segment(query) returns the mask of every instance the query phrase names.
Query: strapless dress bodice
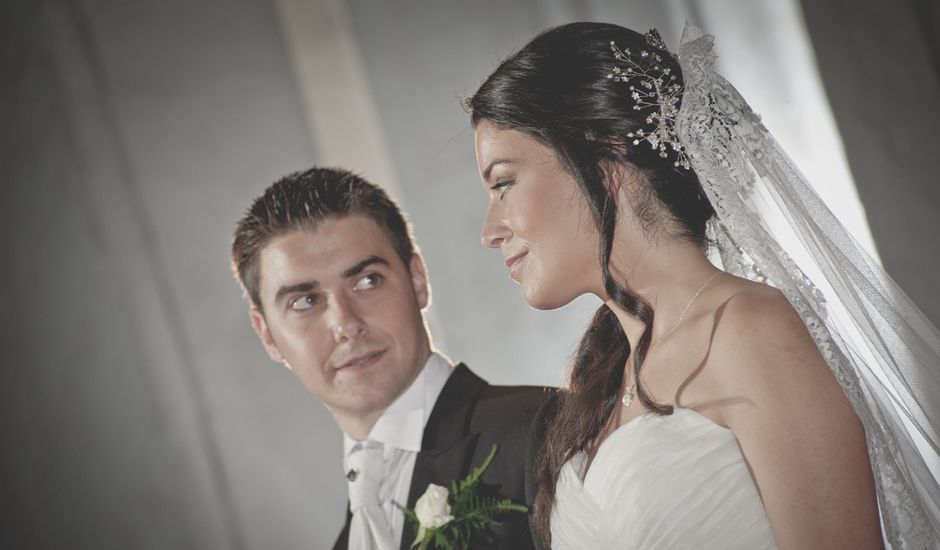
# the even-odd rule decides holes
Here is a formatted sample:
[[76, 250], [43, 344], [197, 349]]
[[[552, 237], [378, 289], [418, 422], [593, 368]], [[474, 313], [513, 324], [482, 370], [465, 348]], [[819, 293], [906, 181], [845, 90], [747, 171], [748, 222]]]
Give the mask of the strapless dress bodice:
[[777, 548], [764, 507], [740, 449], [732, 432], [693, 410], [677, 408], [670, 416], [643, 415], [618, 428], [604, 441], [585, 475], [586, 455], [580, 452], [562, 467], [556, 487], [556, 499], [551, 518], [552, 548], [556, 550], [577, 549], [744, 549], [753, 550]]

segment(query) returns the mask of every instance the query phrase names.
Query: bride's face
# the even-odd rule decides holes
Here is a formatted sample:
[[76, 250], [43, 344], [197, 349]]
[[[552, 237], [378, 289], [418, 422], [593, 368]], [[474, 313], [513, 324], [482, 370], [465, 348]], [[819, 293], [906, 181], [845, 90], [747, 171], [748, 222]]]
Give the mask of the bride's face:
[[535, 309], [552, 309], [563, 306], [582, 294], [589, 292], [600, 294], [602, 290], [598, 253], [598, 234], [587, 203], [574, 179], [563, 169], [553, 150], [531, 137], [518, 131], [501, 128], [483, 120], [477, 127], [475, 135], [477, 164], [490, 199], [481, 235], [483, 246], [499, 250], [502, 254], [511, 278], [520, 284], [525, 300]]

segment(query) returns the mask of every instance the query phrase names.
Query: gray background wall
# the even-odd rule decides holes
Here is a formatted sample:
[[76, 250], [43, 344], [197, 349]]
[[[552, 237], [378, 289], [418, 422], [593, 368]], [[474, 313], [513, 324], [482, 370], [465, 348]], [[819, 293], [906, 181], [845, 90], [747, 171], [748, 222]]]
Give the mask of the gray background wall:
[[[329, 548], [342, 517], [345, 487], [340, 470], [340, 434], [326, 411], [282, 368], [269, 362], [254, 338], [226, 261], [230, 231], [250, 200], [282, 173], [335, 159], [328, 136], [316, 130], [325, 113], [310, 112], [310, 87], [303, 87], [296, 38], [284, 30], [289, 0], [123, 1], [7, 0], [0, 8], [0, 241], [5, 265], [0, 274], [5, 306], [0, 335], [5, 362], [0, 377], [0, 548]], [[940, 233], [935, 156], [939, 106], [936, 25], [918, 25], [929, 2], [900, 1], [883, 14], [880, 2], [807, 1], [805, 22], [799, 4], [776, 1], [569, 1], [471, 2], [308, 1], [313, 14], [342, 19], [372, 112], [365, 120], [377, 137], [380, 172], [413, 220], [430, 269], [435, 296], [429, 315], [438, 348], [497, 383], [561, 383], [565, 361], [596, 302], [587, 298], [550, 314], [527, 309], [495, 256], [477, 244], [484, 199], [473, 162], [472, 134], [456, 98], [472, 90], [501, 58], [549, 25], [582, 18], [618, 22], [641, 30], [656, 25], [673, 45], [686, 18], [717, 34], [725, 69], [799, 161], [827, 182], [853, 175], [885, 265], [935, 321], [940, 320], [935, 236]], [[850, 189], [838, 188], [836, 208], [864, 220]], [[888, 68], [898, 72], [890, 87], [869, 85], [873, 76]], [[875, 26], [883, 47], [865, 46]], [[893, 92], [891, 110], [883, 108], [885, 89]]]

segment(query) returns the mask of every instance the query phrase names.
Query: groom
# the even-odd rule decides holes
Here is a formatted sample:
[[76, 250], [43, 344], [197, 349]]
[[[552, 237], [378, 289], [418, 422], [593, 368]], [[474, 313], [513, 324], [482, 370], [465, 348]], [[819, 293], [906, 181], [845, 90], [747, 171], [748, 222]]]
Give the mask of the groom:
[[[496, 457], [481, 479], [480, 496], [497, 496], [530, 506], [534, 497], [533, 462], [538, 448], [533, 423], [536, 411], [551, 394], [544, 388], [490, 386], [461, 363], [454, 368], [447, 358], [433, 351], [422, 313], [431, 297], [425, 264], [413, 244], [408, 225], [394, 202], [378, 187], [345, 170], [314, 168], [283, 177], [256, 199], [234, 233], [231, 255], [235, 274], [249, 300], [251, 324], [272, 360], [285, 364], [329, 410], [344, 433], [344, 474], [348, 481], [349, 499], [345, 523], [333, 550], [408, 549], [417, 535], [395, 503], [413, 508], [430, 483], [446, 486], [466, 476], [497, 445]], [[476, 535], [470, 547], [509, 549], [536, 548], [526, 514], [514, 513], [501, 517], [502, 523]]]

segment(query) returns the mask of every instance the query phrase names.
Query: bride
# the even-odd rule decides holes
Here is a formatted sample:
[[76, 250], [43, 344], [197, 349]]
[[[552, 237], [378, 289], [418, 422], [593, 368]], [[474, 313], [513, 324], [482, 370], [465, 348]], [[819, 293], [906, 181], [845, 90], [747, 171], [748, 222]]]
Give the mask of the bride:
[[[499, 250], [529, 305], [538, 309], [556, 309], [589, 292], [603, 300], [574, 357], [568, 386], [547, 418], [548, 426], [537, 473], [540, 484], [532, 520], [539, 535], [554, 548], [827, 548], [934, 547], [937, 543], [938, 486], [910, 441], [883, 385], [825, 308], [831, 301], [778, 246], [752, 204], [759, 184], [782, 203], [828, 279], [850, 280], [827, 285], [851, 316], [863, 317], [856, 305], [874, 303], [884, 316], [899, 308], [904, 322], [882, 333], [863, 323], [860, 339], [905, 340], [907, 326], [921, 338], [912, 350], [876, 350], [878, 363], [913, 357], [914, 367], [936, 384], [937, 332], [855, 246], [824, 208], [734, 89], [712, 72], [711, 38], [692, 30], [684, 38], [679, 60], [667, 51], [656, 31], [644, 35], [610, 24], [576, 23], [547, 30], [501, 64], [466, 102], [474, 125], [478, 166], [490, 201], [481, 233], [484, 246]], [[935, 451], [937, 430], [917, 411], [924, 395], [908, 385], [897, 391], [911, 421]], [[723, 270], [717, 269], [705, 254], [712, 243], [721, 251]]]

